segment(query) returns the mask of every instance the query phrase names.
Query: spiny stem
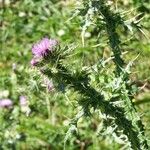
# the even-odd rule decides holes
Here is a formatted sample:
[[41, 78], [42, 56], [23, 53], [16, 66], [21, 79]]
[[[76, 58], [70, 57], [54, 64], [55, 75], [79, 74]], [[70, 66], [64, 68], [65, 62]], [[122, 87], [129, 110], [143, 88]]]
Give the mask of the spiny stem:
[[79, 73], [81, 74], [77, 76], [76, 74], [72, 75], [69, 70], [64, 67], [63, 65], [59, 64], [57, 66], [58, 73], [52, 73], [51, 70], [48, 69], [43, 72], [43, 73], [49, 77], [51, 77], [57, 82], [58, 80], [63, 81], [64, 85], [72, 87], [73, 89], [85, 97], [86, 104], [84, 103], [82, 107], [83, 107], [84, 113], [88, 113], [89, 112], [89, 108], [92, 107], [95, 109], [99, 109], [101, 110], [103, 114], [114, 117], [115, 118], [115, 122], [120, 129], [124, 131], [123, 132], [128, 138], [132, 145], [133, 149], [139, 149], [140, 145], [140, 139], [134, 137], [138, 137], [138, 133], [132, 123], [132, 120], [127, 119], [125, 115], [124, 109], [119, 107], [115, 106], [108, 101], [105, 101], [103, 95], [95, 90], [94, 88], [90, 86], [88, 82], [84, 82], [87, 81], [87, 76], [82, 75], [82, 73]]
[[[99, 2], [100, 2], [98, 6], [100, 12], [103, 16], [106, 23], [106, 28], [109, 40], [110, 45], [112, 50], [114, 54], [114, 62], [116, 65], [117, 71], [116, 69], [117, 76], [121, 76], [122, 73], [123, 75], [124, 62], [121, 56], [120, 42], [118, 33], [116, 31], [118, 20], [118, 18], [122, 18], [118, 15], [120, 14], [115, 14], [111, 12], [110, 12], [109, 8], [105, 5], [104, 0], [100, 0]], [[145, 139], [143, 126], [141, 121], [132, 102], [131, 97], [128, 96], [127, 90], [130, 90], [127, 85], [126, 81], [128, 78], [127, 76], [127, 79], [124, 79], [125, 84], [124, 91], [124, 97], [125, 111], [126, 111], [129, 118], [132, 122], [133, 127], [134, 125], [134, 130], [138, 133], [138, 137], [140, 141], [139, 145], [132, 145], [132, 148], [135, 149], [140, 149], [145, 148], [143, 149], [148, 149], [148, 147], [146, 139]], [[134, 141], [135, 137], [131, 137], [133, 138], [132, 141]]]

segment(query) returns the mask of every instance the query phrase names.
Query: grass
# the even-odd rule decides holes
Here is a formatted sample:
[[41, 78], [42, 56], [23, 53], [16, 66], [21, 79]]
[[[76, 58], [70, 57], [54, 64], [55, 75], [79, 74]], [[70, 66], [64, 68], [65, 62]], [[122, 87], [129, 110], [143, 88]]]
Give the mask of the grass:
[[[89, 65], [93, 65], [100, 57], [104, 56], [108, 57], [109, 53], [109, 48], [105, 46], [107, 42], [104, 41], [100, 46], [96, 47], [97, 43], [101, 43], [103, 38], [98, 41], [92, 33], [90, 38], [85, 38], [86, 44], [84, 49], [82, 46], [80, 32], [80, 18], [77, 17], [69, 21], [68, 20], [74, 7], [74, 1], [59, 1], [51, 0], [53, 1], [42, 0], [44, 1], [36, 0], [23, 0], [21, 1], [15, 1], [8, 4], [0, 2], [0, 6], [3, 7], [0, 13], [2, 14], [0, 18], [1, 23], [0, 34], [1, 32], [0, 44], [1, 48], [0, 53], [0, 98], [8, 97], [12, 99], [15, 105], [13, 109], [9, 110], [0, 109], [0, 149], [13, 149], [13, 148], [25, 150], [26, 149], [63, 149], [63, 141], [69, 125], [68, 119], [71, 119], [76, 113], [76, 101], [77, 97], [76, 93], [72, 94], [69, 90], [65, 97], [60, 93], [55, 91], [47, 94], [45, 89], [42, 84], [42, 77], [30, 66], [31, 52], [32, 44], [39, 40], [43, 37], [46, 36], [58, 39], [63, 45], [70, 43], [79, 44], [75, 52], [76, 54], [70, 62], [73, 66], [77, 67], [83, 64]], [[96, 134], [97, 131], [102, 123], [100, 118], [95, 114], [91, 119], [87, 118], [79, 121], [79, 135], [74, 134], [67, 144], [67, 150], [81, 149], [96, 150], [102, 149], [109, 150], [116, 149], [114, 150], [120, 149], [120, 145], [116, 143], [108, 135], [103, 136]], [[150, 52], [150, 45], [149, 41], [142, 38], [143, 42], [133, 41], [131, 45], [123, 46], [124, 50], [128, 50], [129, 54], [126, 60], [130, 60], [134, 58], [140, 53], [140, 54], [133, 67], [133, 72], [132, 77], [136, 82], [140, 81], [143, 85], [146, 81], [149, 85], [150, 80], [149, 73], [150, 60], [149, 62]], [[148, 94], [150, 89], [144, 87], [144, 92], [139, 93], [135, 98], [138, 111], [142, 114], [142, 119], [146, 127], [146, 135], [150, 141], [150, 131], [148, 125], [150, 122], [150, 116], [149, 105], [150, 95]], [[19, 105], [19, 95], [26, 95], [29, 101], [29, 105], [32, 113], [27, 117], [25, 113], [21, 112]], [[47, 97], [50, 102], [50, 116], [48, 116], [46, 98]], [[147, 18], [142, 22], [148, 27]], [[15, 63], [16, 67], [16, 71], [12, 68]], [[140, 103], [140, 101], [145, 101], [145, 103]], [[63, 31], [63, 35], [59, 34]]]

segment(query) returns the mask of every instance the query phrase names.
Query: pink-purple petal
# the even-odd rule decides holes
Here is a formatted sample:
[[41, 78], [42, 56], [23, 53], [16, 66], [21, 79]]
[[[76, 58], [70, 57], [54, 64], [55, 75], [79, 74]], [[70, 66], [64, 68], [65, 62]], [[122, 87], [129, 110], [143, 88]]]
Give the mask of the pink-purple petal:
[[7, 107], [11, 107], [13, 104], [12, 100], [8, 99], [3, 99], [1, 100], [0, 101], [0, 107], [2, 108]]
[[58, 43], [56, 40], [45, 38], [44, 37], [41, 41], [33, 45], [32, 50], [33, 55], [38, 57], [42, 57], [48, 55], [48, 53], [52, 51], [53, 49]]

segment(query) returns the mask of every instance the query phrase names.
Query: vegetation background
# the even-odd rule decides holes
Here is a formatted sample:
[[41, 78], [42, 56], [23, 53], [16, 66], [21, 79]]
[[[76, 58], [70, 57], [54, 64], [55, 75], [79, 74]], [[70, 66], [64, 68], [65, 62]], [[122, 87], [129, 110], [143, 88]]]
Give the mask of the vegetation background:
[[[43, 77], [34, 69], [30, 66], [32, 44], [38, 41], [42, 38], [46, 36], [58, 39], [63, 46], [69, 43], [73, 43], [78, 46], [75, 51], [76, 55], [72, 57], [69, 63], [77, 67], [83, 64], [88, 66], [94, 64], [101, 57], [109, 58], [110, 54], [109, 48], [107, 45], [107, 39], [102, 36], [98, 41], [95, 35], [97, 31], [89, 29], [85, 35], [85, 46], [83, 49], [81, 38], [81, 33], [82, 19], [78, 16], [71, 20], [68, 19], [72, 16], [76, 0], [2, 0], [0, 3], [1, 10], [0, 11], [0, 99], [9, 98], [13, 100], [13, 108], [9, 109], [0, 109], [0, 149], [20, 149], [24, 150], [31, 149], [52, 149], [56, 150], [63, 149], [64, 139], [69, 126], [69, 119], [73, 118], [77, 111], [74, 107], [77, 98], [76, 93], [72, 94], [69, 90], [64, 97], [64, 95], [58, 92], [54, 91], [48, 93], [43, 84]], [[135, 104], [145, 126], [145, 132], [150, 145], [150, 130], [149, 126], [150, 122], [150, 58], [150, 33], [149, 35], [150, 27], [150, 10], [149, 1], [131, 0], [108, 1], [114, 6], [117, 4], [117, 10], [123, 13], [127, 13], [127, 19], [132, 18], [139, 15], [143, 15], [140, 25], [140, 30], [131, 29], [131, 33], [128, 37], [126, 34], [122, 35], [123, 44], [122, 44], [124, 52], [128, 51], [127, 55], [124, 56], [127, 62], [134, 59], [139, 55], [132, 68], [132, 73], [131, 78], [140, 90], [138, 94], [135, 97]], [[79, 128], [79, 134], [71, 137], [66, 146], [67, 150], [79, 149], [82, 150], [97, 150], [101, 149], [110, 150], [117, 150], [121, 148], [121, 144], [115, 143], [108, 135], [102, 136], [97, 133], [101, 120], [96, 114], [91, 118], [81, 119], [78, 124]], [[23, 95], [27, 97], [29, 104], [29, 109], [24, 111], [21, 110], [19, 102], [19, 97]], [[46, 99], [48, 99], [50, 104], [48, 106]]]

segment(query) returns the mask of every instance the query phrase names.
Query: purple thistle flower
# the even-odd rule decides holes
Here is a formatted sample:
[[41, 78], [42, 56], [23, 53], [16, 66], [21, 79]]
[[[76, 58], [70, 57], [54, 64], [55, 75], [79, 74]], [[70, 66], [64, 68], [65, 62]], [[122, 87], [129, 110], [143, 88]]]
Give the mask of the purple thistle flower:
[[1, 100], [0, 101], [0, 107], [2, 108], [7, 107], [11, 107], [13, 104], [12, 100], [8, 99], [3, 99]]
[[27, 106], [28, 105], [27, 98], [24, 96], [20, 96], [20, 105], [23, 106]]
[[40, 59], [35, 57], [31, 59], [33, 60], [30, 61], [30, 63], [32, 66], [36, 66], [40, 61]]
[[44, 79], [44, 83], [47, 88], [49, 92], [53, 90], [54, 88], [53, 82], [52, 81], [48, 79]]
[[57, 40], [45, 38], [44, 37], [41, 41], [33, 45], [32, 50], [33, 55], [37, 57], [41, 57], [46, 56], [50, 53], [48, 52], [52, 52], [53, 48], [58, 44]]
[[24, 114], [25, 112], [28, 117], [31, 111], [29, 107], [29, 106], [28, 102], [27, 97], [22, 95], [22, 97], [21, 95], [19, 100], [20, 102], [20, 107], [22, 112], [23, 112]]
[[47, 84], [47, 88], [49, 92], [53, 90], [54, 89], [54, 85], [53, 85], [52, 81], [49, 81]]

